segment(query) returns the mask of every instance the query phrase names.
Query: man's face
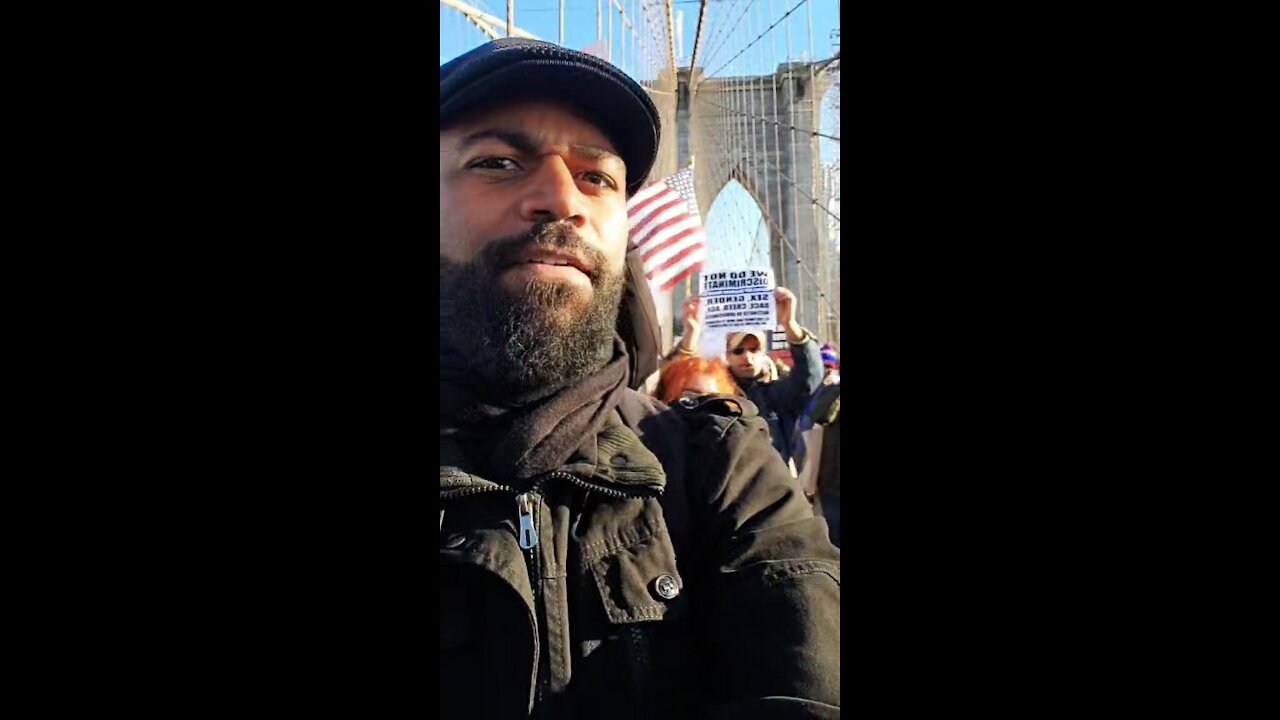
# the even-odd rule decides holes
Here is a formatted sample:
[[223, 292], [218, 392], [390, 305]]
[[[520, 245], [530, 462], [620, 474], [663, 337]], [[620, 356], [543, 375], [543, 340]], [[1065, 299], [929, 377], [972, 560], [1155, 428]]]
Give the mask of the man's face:
[[757, 377], [763, 371], [765, 353], [756, 337], [748, 335], [737, 348], [730, 351], [729, 356], [729, 363], [731, 372], [737, 379], [747, 380]]
[[592, 294], [591, 273], [621, 272], [627, 243], [626, 168], [610, 142], [598, 128], [554, 103], [524, 102], [477, 115], [440, 133], [441, 257], [457, 263], [470, 263], [494, 243], [525, 237], [535, 225], [558, 221], [577, 238], [572, 247], [553, 251], [526, 243], [500, 255], [495, 281], [510, 295], [522, 295], [530, 281], [565, 284], [581, 299]]
[[440, 132], [441, 321], [477, 337], [463, 350], [471, 354], [474, 366], [497, 384], [516, 389], [542, 387], [550, 383], [569, 382], [600, 367], [608, 359], [624, 278], [622, 273], [627, 244], [626, 167], [605, 135], [595, 126], [556, 104], [526, 101], [479, 113]]

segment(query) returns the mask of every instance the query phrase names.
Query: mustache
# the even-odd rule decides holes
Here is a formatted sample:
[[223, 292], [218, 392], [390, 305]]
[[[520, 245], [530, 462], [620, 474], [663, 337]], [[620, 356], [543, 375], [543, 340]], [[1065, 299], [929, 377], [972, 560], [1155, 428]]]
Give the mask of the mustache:
[[479, 263], [491, 270], [496, 271], [519, 261], [519, 255], [531, 245], [570, 253], [586, 261], [591, 269], [586, 273], [594, 284], [607, 273], [608, 261], [603, 252], [586, 242], [571, 225], [562, 221], [537, 224], [528, 232], [490, 242], [481, 252]]

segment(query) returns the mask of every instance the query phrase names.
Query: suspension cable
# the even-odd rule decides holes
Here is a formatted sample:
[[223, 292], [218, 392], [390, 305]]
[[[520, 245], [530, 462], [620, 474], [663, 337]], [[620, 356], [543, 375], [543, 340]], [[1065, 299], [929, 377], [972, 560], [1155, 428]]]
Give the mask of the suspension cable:
[[[726, 29], [718, 36], [720, 40], [719, 44], [709, 53], [707, 61], [707, 66], [717, 57], [719, 52], [724, 46], [728, 39], [733, 36], [733, 28], [739, 27], [742, 20], [756, 0], [750, 0], [739, 16], [732, 22], [722, 27]], [[715, 73], [707, 73], [707, 77]], [[729, 12], [733, 12], [731, 7]]]
[[[778, 23], [787, 18], [790, 14], [803, 5], [809, 2], [809, 0], [801, 0], [773, 24], [753, 40], [749, 45], [739, 52], [740, 55], [758, 42], [775, 27]], [[724, 66], [714, 72], [718, 73]], [[738, 56], [730, 59], [730, 62]]]
[[[839, 321], [839, 311], [825, 292], [822, 285], [813, 273], [799, 258], [795, 247], [782, 229], [777, 225], [765, 207], [762, 211], [762, 216], [783, 241], [797, 256], [796, 264], [800, 266], [801, 270], [809, 275], [819, 293], [837, 319]], [[726, 151], [716, 135], [710, 135], [720, 148], [722, 153]]]
[[798, 183], [779, 170], [778, 174], [797, 187], [803, 196], [810, 200], [813, 205], [821, 209], [838, 222], [840, 222], [840, 218], [824, 205], [821, 204], [817, 199], [806, 193], [801, 189], [799, 189]]
[[[795, 169], [798, 165], [796, 153], [796, 131], [799, 129], [795, 127], [796, 98], [791, 38], [791, 22], [789, 16], [785, 20], [785, 26], [787, 57], [787, 65], [786, 78], [788, 91], [787, 98], [789, 114], [788, 121], [789, 153], [790, 168], [795, 175]], [[797, 189], [794, 183], [788, 183], [790, 191], [791, 225], [794, 229], [799, 226], [798, 213]], [[823, 267], [822, 250], [823, 243], [819, 239], [818, 248], [817, 268]]]
[[[748, 114], [750, 118], [773, 124], [781, 128], [789, 128], [792, 130], [803, 132], [813, 136], [826, 138], [840, 143], [841, 138], [823, 133], [815, 130], [797, 127], [791, 124], [781, 122], [765, 117]], [[707, 100], [710, 104], [717, 105], [713, 101]], [[718, 105], [716, 107], [724, 107]]]
[[[785, 220], [785, 207], [783, 197], [781, 181], [779, 177], [782, 165], [782, 154], [778, 126], [775, 121], [773, 129], [774, 148], [778, 173], [774, 177], [775, 183], [778, 214]], [[772, 113], [775, 117], [778, 113], [777, 76], [777, 53], [775, 36], [770, 34], [770, 49], [771, 67], [769, 75], [772, 98]], [[797, 277], [796, 308], [797, 315], [801, 314], [803, 307], [804, 288], [803, 277]], [[773, 9], [773, 0], [768, 0], [768, 13], [772, 17]], [[803, 252], [798, 257], [803, 260]]]

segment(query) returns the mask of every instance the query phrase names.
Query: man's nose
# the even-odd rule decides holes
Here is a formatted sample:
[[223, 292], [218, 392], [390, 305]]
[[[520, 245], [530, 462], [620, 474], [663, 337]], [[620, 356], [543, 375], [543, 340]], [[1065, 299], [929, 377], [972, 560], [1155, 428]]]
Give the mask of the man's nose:
[[553, 154], [544, 157], [528, 186], [528, 192], [521, 202], [521, 215], [523, 219], [536, 223], [547, 222], [570, 221], [575, 228], [582, 228], [586, 223], [586, 208], [572, 172], [561, 157]]

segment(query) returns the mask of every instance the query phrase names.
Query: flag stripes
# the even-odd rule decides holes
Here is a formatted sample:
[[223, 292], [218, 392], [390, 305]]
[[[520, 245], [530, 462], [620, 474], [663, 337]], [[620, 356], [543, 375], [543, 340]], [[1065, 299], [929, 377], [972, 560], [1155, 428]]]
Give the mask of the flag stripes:
[[642, 189], [627, 203], [631, 242], [641, 251], [646, 276], [652, 285], [663, 291], [669, 290], [687, 275], [698, 270], [706, 257], [705, 235], [702, 226], [694, 192], [692, 168], [688, 168]]

